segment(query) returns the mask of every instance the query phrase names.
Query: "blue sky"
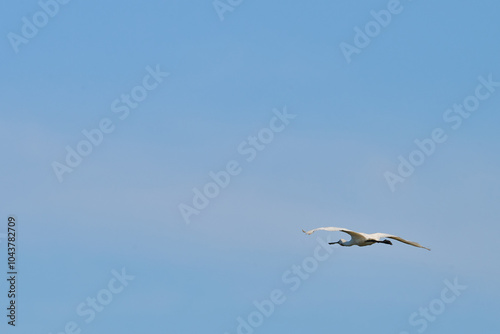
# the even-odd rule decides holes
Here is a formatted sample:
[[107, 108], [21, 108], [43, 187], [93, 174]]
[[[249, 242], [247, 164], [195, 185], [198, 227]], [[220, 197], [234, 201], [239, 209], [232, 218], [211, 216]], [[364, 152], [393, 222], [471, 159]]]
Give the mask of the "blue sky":
[[[233, 9], [218, 15], [212, 1], [106, 1], [98, 4], [73, 0], [64, 4], [41, 0], [50, 11], [35, 37], [26, 37], [25, 21], [44, 20], [38, 1], [9, 2], [0, 13], [1, 92], [0, 149], [2, 153], [0, 205], [3, 234], [10, 214], [17, 217], [18, 304], [16, 329], [6, 324], [7, 282], [2, 283], [2, 332], [33, 333], [99, 333], [270, 333], [341, 332], [404, 333], [496, 333], [498, 306], [498, 249], [500, 181], [499, 135], [500, 107], [500, 46], [495, 42], [500, 6], [497, 2], [359, 1], [355, 3], [220, 0]], [[339, 226], [369, 233], [386, 231], [431, 247], [431, 252], [395, 242], [393, 246], [317, 248], [327, 239], [347, 238], [339, 233], [319, 232], [307, 237], [300, 231], [322, 226]], [[104, 120], [113, 126], [78, 164], [59, 180], [53, 168], [55, 162], [66, 165], [67, 146], [74, 150]], [[387, 172], [398, 175], [399, 157], [419, 159], [417, 140], [428, 142], [435, 129], [441, 129], [447, 140], [434, 146], [410, 175], [390, 186], [386, 179]], [[204, 207], [195, 208], [193, 188], [201, 191], [213, 181], [209, 173], [223, 171], [232, 160], [240, 168]], [[371, 33], [370, 43], [346, 59], [339, 45], [344, 42], [356, 48], [355, 28], [378, 27], [371, 10], [382, 15], [390, 8], [398, 8], [388, 23]], [[453, 105], [478, 102], [456, 130], [444, 116]], [[122, 120], [112, 108], [114, 100], [147, 94]], [[256, 307], [274, 295], [273, 310], [267, 315]], [[191, 206], [188, 225], [178, 206]], [[255, 158], [249, 162], [242, 149], [255, 149]], [[293, 266], [308, 267], [309, 273], [296, 274]], [[3, 260], [6, 267], [5, 239], [0, 238]], [[286, 111], [291, 116], [285, 122], [275, 118]], [[154, 81], [153, 71], [170, 74]], [[91, 320], [92, 299], [99, 301]], [[13, 34], [26, 40], [12, 44]], [[252, 138], [261, 142], [252, 147]]]

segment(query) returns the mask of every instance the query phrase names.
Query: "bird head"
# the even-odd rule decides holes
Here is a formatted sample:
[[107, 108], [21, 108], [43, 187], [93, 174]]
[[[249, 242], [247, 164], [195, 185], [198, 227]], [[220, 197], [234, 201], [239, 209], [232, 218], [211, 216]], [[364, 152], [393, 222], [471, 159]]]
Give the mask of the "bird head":
[[330, 245], [337, 244], [343, 245], [343, 243], [344, 243], [348, 240], [342, 239], [338, 240], [340, 241], [335, 242], [331, 242], [329, 243]]

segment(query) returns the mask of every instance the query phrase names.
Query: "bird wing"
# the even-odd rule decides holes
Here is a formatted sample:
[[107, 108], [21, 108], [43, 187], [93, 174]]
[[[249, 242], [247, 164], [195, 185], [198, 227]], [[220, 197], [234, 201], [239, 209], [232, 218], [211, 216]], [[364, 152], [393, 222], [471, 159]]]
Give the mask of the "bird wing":
[[353, 240], [366, 240], [366, 236], [364, 234], [353, 231], [348, 229], [336, 227], [322, 227], [318, 228], [307, 231], [301, 230], [305, 233], [309, 235], [316, 231], [321, 230], [330, 231], [334, 232], [335, 231], [339, 231], [344, 232], [348, 234], [352, 237]]
[[419, 243], [411, 241], [406, 240], [400, 237], [388, 234], [382, 233], [376, 233], [369, 235], [377, 240], [379, 240], [383, 238], [388, 238], [392, 239], [417, 247], [426, 249], [430, 251], [430, 249], [419, 244]]

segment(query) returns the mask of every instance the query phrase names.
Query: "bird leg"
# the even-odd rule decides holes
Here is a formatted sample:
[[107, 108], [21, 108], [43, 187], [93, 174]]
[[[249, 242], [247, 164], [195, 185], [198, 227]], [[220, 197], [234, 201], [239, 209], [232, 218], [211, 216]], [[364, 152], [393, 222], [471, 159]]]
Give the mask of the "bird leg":
[[392, 242], [386, 239], [382, 241], [374, 240], [375, 239], [370, 239], [368, 240], [367, 241], [367, 242], [378, 243], [382, 243], [392, 245]]

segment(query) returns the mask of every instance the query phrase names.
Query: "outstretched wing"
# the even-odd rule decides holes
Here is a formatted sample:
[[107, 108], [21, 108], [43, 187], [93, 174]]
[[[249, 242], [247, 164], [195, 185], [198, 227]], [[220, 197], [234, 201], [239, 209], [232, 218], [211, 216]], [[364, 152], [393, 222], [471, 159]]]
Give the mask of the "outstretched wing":
[[417, 247], [426, 249], [430, 251], [430, 249], [419, 244], [419, 243], [411, 241], [406, 240], [400, 237], [388, 234], [382, 233], [375, 233], [370, 236], [377, 240], [379, 240], [383, 238], [388, 238], [392, 239]]
[[321, 227], [319, 228], [318, 228], [307, 231], [301, 230], [305, 233], [309, 235], [316, 231], [320, 230], [331, 231], [333, 232], [338, 231], [344, 232], [350, 235], [351, 236], [353, 240], [362, 240], [362, 241], [366, 240], [366, 236], [364, 234], [353, 231], [348, 229], [336, 227]]

